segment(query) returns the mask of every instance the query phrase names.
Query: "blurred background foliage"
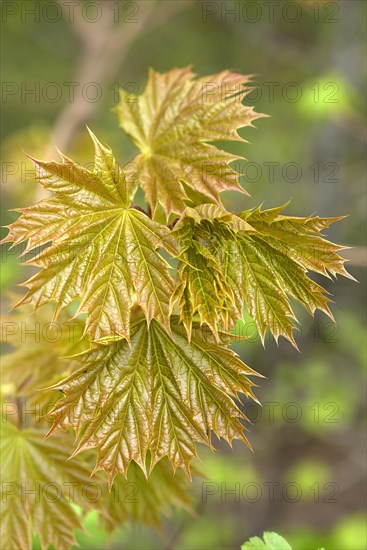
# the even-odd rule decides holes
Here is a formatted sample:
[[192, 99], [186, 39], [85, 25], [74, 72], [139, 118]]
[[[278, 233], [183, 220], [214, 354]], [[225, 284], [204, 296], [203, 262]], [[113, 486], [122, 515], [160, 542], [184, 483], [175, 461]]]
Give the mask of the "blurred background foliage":
[[[180, 510], [164, 521], [162, 532], [124, 524], [110, 537], [92, 511], [84, 522], [90, 535], [77, 534], [81, 548], [181, 548], [190, 549], [239, 548], [244, 541], [267, 530], [280, 532], [294, 548], [365, 549], [366, 541], [364, 517], [365, 495], [365, 294], [365, 102], [365, 27], [366, 3], [358, 0], [280, 2], [153, 0], [138, 2], [80, 2], [71, 10], [67, 0], [40, 2], [20, 1], [2, 3], [2, 186], [3, 225], [17, 217], [7, 209], [26, 205], [41, 198], [30, 164], [21, 149], [38, 158], [57, 158], [56, 146], [80, 162], [90, 162], [93, 149], [84, 126], [86, 122], [102, 141], [111, 146], [122, 165], [128, 163], [135, 150], [120, 131], [112, 110], [118, 99], [118, 86], [133, 92], [142, 91], [149, 66], [161, 71], [192, 64], [197, 74], [204, 75], [230, 68], [254, 75], [257, 86], [245, 101], [272, 117], [255, 122], [257, 129], [240, 130], [250, 144], [234, 143], [230, 149], [249, 160], [238, 164], [243, 184], [251, 196], [224, 195], [226, 207], [238, 211], [263, 203], [268, 208], [292, 200], [286, 212], [295, 215], [318, 214], [322, 216], [349, 214], [349, 218], [333, 226], [328, 235], [341, 244], [356, 247], [344, 253], [351, 259], [350, 270], [361, 284], [346, 280], [322, 282], [333, 295], [335, 324], [319, 314], [314, 319], [301, 312], [302, 328], [298, 336], [299, 354], [283, 341], [277, 346], [269, 337], [264, 350], [250, 322], [237, 330], [250, 338], [233, 345], [245, 362], [266, 376], [256, 393], [263, 406], [242, 404], [252, 423], [248, 434], [255, 453], [236, 443], [232, 450], [218, 442], [216, 455], [201, 451], [207, 479], [195, 478], [192, 489], [195, 514]], [[15, 253], [2, 251], [2, 289], [7, 289], [24, 278]]]

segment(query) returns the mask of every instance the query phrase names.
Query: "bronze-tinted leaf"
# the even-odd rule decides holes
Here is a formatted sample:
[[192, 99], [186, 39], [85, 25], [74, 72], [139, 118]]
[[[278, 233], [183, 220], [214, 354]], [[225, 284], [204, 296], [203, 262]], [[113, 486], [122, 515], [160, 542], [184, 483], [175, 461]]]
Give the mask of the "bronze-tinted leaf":
[[148, 326], [145, 320], [136, 324], [131, 334], [131, 345], [124, 341], [98, 347], [78, 357], [84, 366], [58, 385], [65, 395], [56, 405], [51, 414], [55, 420], [53, 429], [62, 428], [74, 428], [81, 436], [78, 451], [96, 447], [98, 451], [97, 469], [105, 469], [111, 482], [119, 471], [125, 474], [132, 459], [146, 472], [147, 451], [150, 451], [150, 469], [166, 455], [174, 468], [181, 467], [189, 474], [189, 462], [196, 456], [195, 443], [211, 444], [210, 431], [230, 442], [235, 438], [247, 441], [243, 433], [243, 426], [240, 420], [243, 416], [233, 400], [240, 392], [252, 397], [251, 384], [246, 375], [257, 375], [225, 346], [216, 344], [210, 332], [194, 327], [190, 343], [183, 328], [175, 319], [171, 324], [172, 338], [155, 320]]
[[29, 208], [22, 209], [20, 218], [11, 225], [9, 234], [3, 242], [12, 241], [14, 245], [28, 240], [27, 251], [40, 247], [44, 248], [29, 263], [42, 269], [24, 284], [29, 290], [20, 303], [32, 303], [39, 306], [49, 302], [57, 302], [55, 315], [70, 304], [76, 297], [80, 299], [79, 312], [87, 312], [86, 332], [95, 340], [111, 340], [123, 337], [129, 340], [130, 318], [132, 306], [137, 303], [145, 313], [147, 320], [156, 319], [169, 328], [168, 312], [172, 281], [168, 271], [168, 263], [160, 254], [158, 249], [169, 249], [169, 230], [138, 210], [130, 207], [124, 174], [115, 161], [111, 151], [100, 144], [92, 133], [95, 149], [95, 164], [93, 172], [62, 156], [63, 163], [35, 161], [40, 182], [55, 195]]
[[242, 100], [248, 91], [245, 87], [251, 77], [227, 71], [201, 78], [196, 78], [189, 68], [171, 70], [162, 74], [150, 70], [147, 84], [142, 95], [133, 98], [122, 89], [120, 100], [116, 110], [120, 126], [140, 150], [140, 154], [134, 159], [139, 175], [139, 179], [147, 201], [154, 212], [158, 205], [162, 205], [167, 217], [173, 212], [181, 213], [189, 202], [192, 193], [199, 202], [211, 202], [221, 205], [220, 196], [221, 191], [243, 191], [238, 182], [238, 173], [228, 165], [239, 157], [208, 143], [220, 140], [235, 140], [246, 141], [237, 134], [237, 128], [252, 125], [252, 121], [264, 115], [254, 113], [253, 109], [242, 104]]

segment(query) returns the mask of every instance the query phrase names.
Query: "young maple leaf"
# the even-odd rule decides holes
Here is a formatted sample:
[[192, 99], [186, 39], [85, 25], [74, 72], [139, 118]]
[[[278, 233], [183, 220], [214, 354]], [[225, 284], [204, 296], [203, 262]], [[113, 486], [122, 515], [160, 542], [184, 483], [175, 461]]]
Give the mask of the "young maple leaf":
[[168, 329], [169, 297], [172, 291], [172, 279], [168, 271], [168, 264], [159, 253], [158, 249], [170, 250], [168, 228], [152, 220], [145, 214], [130, 206], [124, 174], [116, 162], [111, 151], [102, 145], [90, 131], [95, 147], [95, 166], [92, 172], [62, 155], [63, 164], [34, 160], [40, 183], [55, 195], [33, 206], [19, 210], [22, 214], [18, 220], [11, 225], [9, 233], [3, 242], [13, 242], [13, 246], [27, 240], [26, 253], [38, 247], [44, 247], [37, 255], [26, 263], [38, 266], [43, 269], [23, 284], [30, 289], [20, 303], [32, 303], [39, 306], [49, 302], [56, 302], [55, 316], [76, 298], [80, 298], [79, 312], [87, 312], [86, 331], [95, 341], [116, 339], [122, 337], [129, 339], [130, 316], [132, 307], [136, 303], [142, 308], [148, 321], [155, 318]]
[[353, 279], [344, 266], [345, 260], [337, 253], [344, 248], [322, 238], [319, 232], [341, 218], [300, 218], [280, 215], [284, 206], [263, 211], [259, 209], [242, 212], [237, 216], [215, 205], [207, 204], [193, 208], [186, 208], [172, 234], [178, 241], [179, 258], [181, 262], [178, 270], [175, 290], [171, 298], [171, 310], [177, 302], [179, 315], [190, 337], [192, 323], [197, 314], [201, 323], [207, 324], [215, 335], [219, 325], [224, 330], [232, 329], [237, 320], [243, 318], [243, 304], [245, 303], [257, 327], [263, 342], [268, 327], [276, 339], [281, 335], [296, 345], [293, 334], [296, 320], [290, 302], [290, 298], [299, 301], [312, 315], [318, 308], [332, 318], [328, 305], [327, 291], [309, 277], [306, 272], [311, 271], [327, 276], [339, 274]]
[[296, 319], [290, 305], [289, 298], [294, 299], [300, 303], [313, 315], [317, 308], [334, 320], [328, 305], [330, 301], [327, 291], [307, 275], [309, 271], [321, 274], [328, 277], [340, 275], [355, 280], [344, 267], [345, 260], [338, 253], [346, 247], [335, 244], [322, 238], [321, 231], [342, 218], [298, 217], [284, 216], [280, 214], [284, 206], [263, 211], [258, 208], [254, 211], [246, 211], [239, 215], [255, 229], [252, 233], [240, 235], [228, 257], [228, 272], [235, 289], [243, 296], [263, 340], [268, 326], [276, 339], [281, 335], [293, 343], [297, 348], [292, 332]]
[[186, 208], [172, 234], [178, 241], [178, 258], [180, 262], [176, 278], [176, 286], [171, 298], [171, 310], [174, 310], [177, 301], [180, 318], [186, 328], [189, 340], [191, 336], [191, 326], [197, 314], [201, 324], [207, 324], [217, 338], [218, 332], [218, 326], [225, 330], [230, 330], [242, 314], [243, 299], [238, 303], [230, 281], [217, 257], [213, 253], [213, 248], [222, 247], [222, 243], [235, 238], [237, 232], [241, 231], [246, 232], [253, 229], [250, 225], [239, 217], [216, 205], [210, 204], [206, 204], [193, 208]]
[[237, 132], [238, 128], [252, 125], [252, 121], [265, 115], [254, 113], [253, 109], [242, 104], [242, 100], [248, 92], [244, 85], [250, 81], [250, 77], [228, 71], [196, 79], [189, 67], [182, 69], [174, 69], [163, 74], [150, 70], [147, 84], [142, 95], [133, 98], [123, 90], [120, 91], [121, 98], [116, 110], [120, 126], [140, 150], [140, 154], [133, 160], [137, 167], [138, 178], [153, 213], [160, 204], [168, 217], [172, 212], [180, 214], [191, 197], [195, 197], [196, 204], [203, 202], [221, 203], [219, 194], [223, 191], [243, 191], [238, 182], [239, 174], [228, 165], [240, 157], [226, 152], [207, 142], [222, 140], [232, 140], [245, 141]]
[[190, 344], [187, 340], [185, 329], [174, 318], [171, 325], [172, 337], [154, 320], [148, 328], [145, 320], [138, 322], [132, 330], [130, 347], [125, 340], [105, 346], [100, 346], [78, 356], [84, 366], [55, 387], [66, 395], [55, 406], [50, 415], [55, 419], [52, 430], [73, 428], [81, 435], [77, 452], [95, 447], [99, 450], [96, 470], [105, 469], [111, 483], [119, 471], [126, 475], [132, 459], [146, 472], [147, 451], [151, 452], [150, 469], [166, 455], [174, 468], [181, 467], [189, 474], [189, 462], [196, 456], [195, 443], [199, 442], [211, 446], [211, 431], [230, 442], [235, 438], [247, 442], [240, 419], [245, 418], [233, 400], [241, 393], [254, 398], [251, 389], [252, 384], [245, 375], [259, 375], [247, 366], [230, 350], [223, 345], [216, 344], [210, 334], [198, 328], [193, 329]]

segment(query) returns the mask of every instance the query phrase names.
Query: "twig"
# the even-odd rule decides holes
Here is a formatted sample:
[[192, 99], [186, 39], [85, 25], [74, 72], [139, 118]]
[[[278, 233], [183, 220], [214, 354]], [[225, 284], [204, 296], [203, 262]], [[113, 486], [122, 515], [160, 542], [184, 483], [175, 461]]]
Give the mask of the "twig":
[[83, 95], [83, 89], [86, 84], [94, 82], [100, 85], [112, 78], [127, 55], [134, 41], [141, 35], [143, 30], [148, 31], [160, 26], [186, 8], [190, 2], [184, 0], [167, 4], [162, 2], [158, 7], [155, 0], [149, 0], [137, 3], [139, 10], [138, 22], [134, 23], [121, 23], [114, 27], [112, 12], [108, 2], [100, 2], [103, 15], [98, 22], [92, 24], [83, 21], [80, 16], [75, 18], [72, 27], [82, 41], [83, 49], [75, 81], [78, 82], [73, 103], [68, 104], [56, 121], [47, 153], [48, 158], [54, 151], [56, 146], [61, 150], [65, 150], [79, 127], [90, 119], [96, 107], [96, 103], [86, 101]]
[[[45, 155], [46, 160], [54, 157], [55, 147], [62, 151], [66, 151], [73, 137], [80, 126], [91, 118], [97, 107], [96, 102], [87, 101], [82, 92], [88, 83], [94, 82], [100, 86], [113, 77], [126, 57], [135, 40], [141, 35], [143, 30], [148, 32], [164, 24], [183, 10], [190, 4], [192, 0], [182, 0], [170, 3], [161, 3], [157, 5], [156, 0], [147, 0], [137, 3], [139, 16], [137, 22], [114, 24], [110, 2], [103, 1], [99, 2], [102, 12], [100, 20], [94, 23], [86, 22], [83, 18], [79, 7], [73, 13], [72, 28], [82, 44], [82, 50], [74, 82], [78, 83], [73, 100], [62, 111], [55, 123]], [[36, 197], [38, 201], [48, 196], [47, 190], [40, 186]], [[64, 11], [66, 10], [67, 4], [64, 0], [59, 0]]]

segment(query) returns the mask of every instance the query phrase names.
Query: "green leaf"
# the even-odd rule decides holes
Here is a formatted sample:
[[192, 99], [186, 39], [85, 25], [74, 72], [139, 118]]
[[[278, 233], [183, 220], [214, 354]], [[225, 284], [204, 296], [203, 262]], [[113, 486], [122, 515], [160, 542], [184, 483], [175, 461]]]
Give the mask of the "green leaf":
[[263, 342], [268, 327], [277, 341], [281, 335], [296, 346], [292, 330], [296, 327], [296, 320], [289, 299], [297, 300], [313, 315], [316, 309], [320, 309], [332, 318], [328, 305], [327, 291], [309, 277], [306, 272], [313, 271], [327, 276], [340, 274], [352, 278], [344, 267], [345, 260], [337, 253], [344, 248], [327, 241], [320, 236], [320, 231], [341, 218], [299, 218], [280, 215], [283, 207], [266, 210], [246, 211], [237, 216], [216, 205], [206, 204], [195, 208], [186, 208], [171, 234], [177, 239], [178, 257], [180, 261], [175, 290], [171, 299], [171, 309], [178, 313], [190, 337], [191, 324], [197, 315], [200, 322], [208, 325], [216, 335], [218, 326], [223, 330], [231, 330], [238, 319], [243, 318], [243, 304], [245, 303], [256, 324]]
[[281, 536], [274, 532], [264, 532], [263, 537], [264, 541], [258, 537], [251, 537], [248, 542], [244, 543], [241, 547], [241, 550], [292, 550], [292, 549], [288, 542]]
[[231, 244], [232, 248], [227, 257], [229, 275], [238, 293], [244, 292], [245, 301], [263, 340], [268, 326], [276, 339], [281, 335], [288, 339], [295, 345], [292, 329], [295, 325], [295, 317], [289, 302], [289, 297], [299, 302], [313, 315], [317, 308], [333, 318], [328, 306], [327, 291], [308, 277], [307, 272], [312, 271], [326, 276], [339, 274], [351, 278], [344, 266], [345, 260], [337, 253], [345, 247], [333, 244], [320, 236], [320, 231], [342, 218], [321, 218], [317, 217], [299, 218], [279, 215], [283, 207], [273, 209], [242, 212], [241, 217], [254, 228], [254, 232], [241, 233], [236, 243]]
[[96, 469], [105, 469], [111, 483], [119, 471], [126, 475], [129, 464], [134, 460], [146, 473], [148, 450], [150, 454], [150, 469], [166, 455], [174, 468], [182, 467], [189, 476], [189, 462], [196, 456], [195, 443], [202, 443], [211, 446], [211, 431], [230, 442], [235, 438], [247, 442], [240, 419], [245, 418], [233, 400], [240, 392], [252, 398], [251, 384], [246, 375], [257, 375], [230, 350], [215, 343], [210, 332], [194, 328], [189, 343], [184, 328], [174, 320], [171, 325], [172, 337], [154, 320], [149, 326], [143, 319], [133, 327], [130, 346], [125, 340], [105, 346], [100, 346], [78, 356], [84, 366], [57, 386], [65, 395], [56, 405], [50, 415], [54, 417], [53, 430], [73, 428], [81, 435], [77, 451], [98, 447], [98, 458]]
[[148, 321], [156, 319], [168, 328], [169, 297], [172, 291], [172, 279], [168, 272], [168, 265], [157, 249], [169, 249], [169, 229], [159, 224], [140, 211], [129, 207], [124, 175], [116, 163], [111, 151], [100, 144], [92, 134], [95, 147], [95, 166], [92, 172], [63, 156], [63, 163], [34, 161], [38, 171], [39, 181], [55, 195], [35, 205], [21, 210], [22, 216], [12, 225], [5, 241], [12, 241], [15, 245], [28, 239], [27, 251], [40, 247], [44, 247], [40, 253], [27, 262], [43, 269], [24, 283], [29, 289], [21, 304], [30, 302], [38, 306], [50, 302], [57, 302], [55, 315], [79, 296], [81, 301], [78, 312], [87, 312], [86, 331], [95, 340], [109, 340], [121, 337], [129, 339], [130, 316], [132, 307], [136, 304], [142, 308]]
[[239, 185], [237, 173], [229, 165], [232, 161], [241, 158], [207, 143], [218, 140], [231, 140], [246, 141], [237, 134], [237, 128], [252, 125], [253, 120], [262, 116], [253, 112], [252, 108], [243, 105], [242, 100], [248, 91], [244, 86], [249, 81], [249, 77], [227, 71], [201, 78], [196, 78], [189, 68], [171, 70], [162, 74], [150, 70], [147, 84], [142, 95], [133, 98], [123, 90], [120, 91], [121, 98], [116, 110], [120, 126], [140, 150], [140, 154], [134, 159], [142, 188], [147, 201], [154, 212], [160, 203], [168, 217], [172, 212], [181, 213], [192, 193], [197, 202], [212, 202], [220, 204], [219, 192], [232, 190], [244, 192]]
[[40, 431], [32, 428], [19, 429], [8, 421], [3, 419], [1, 427], [2, 431], [1, 442], [1, 486], [2, 496], [1, 517], [2, 529], [1, 546], [3, 550], [11, 550], [15, 548], [32, 549], [32, 532], [39, 536], [42, 548], [46, 548], [51, 544], [56, 548], [71, 548], [75, 541], [74, 529], [82, 530], [80, 520], [69, 500], [71, 494], [73, 502], [87, 508], [91, 506], [83, 496], [83, 488], [90, 483], [88, 471], [81, 461], [68, 461], [70, 453], [70, 445], [63, 434], [57, 434], [55, 438], [45, 441]]
[[260, 234], [263, 241], [269, 242], [275, 255], [279, 253], [289, 256], [294, 263], [300, 265], [305, 271], [309, 270], [326, 276], [339, 274], [349, 278], [353, 279], [343, 266], [346, 260], [339, 256], [338, 252], [347, 248], [330, 242], [320, 236], [322, 230], [328, 228], [331, 224], [343, 219], [345, 217], [322, 218], [318, 217], [295, 217], [280, 215], [285, 206], [263, 211], [258, 208], [254, 211], [245, 211], [240, 216], [248, 222]]
[[222, 241], [234, 240], [236, 232], [251, 230], [251, 226], [240, 218], [218, 206], [210, 204], [205, 204], [194, 209], [186, 208], [175, 228], [173, 235], [178, 241], [180, 251], [178, 257], [180, 261], [177, 277], [175, 290], [171, 297], [171, 310], [177, 302], [180, 318], [184, 325], [190, 339], [192, 323], [197, 313], [201, 324], [207, 324], [214, 334], [218, 336], [218, 326], [223, 330], [228, 330], [233, 327], [236, 321], [242, 314], [242, 300], [234, 306], [236, 300], [230, 280], [226, 277], [223, 267], [210, 250], [221, 245]]

